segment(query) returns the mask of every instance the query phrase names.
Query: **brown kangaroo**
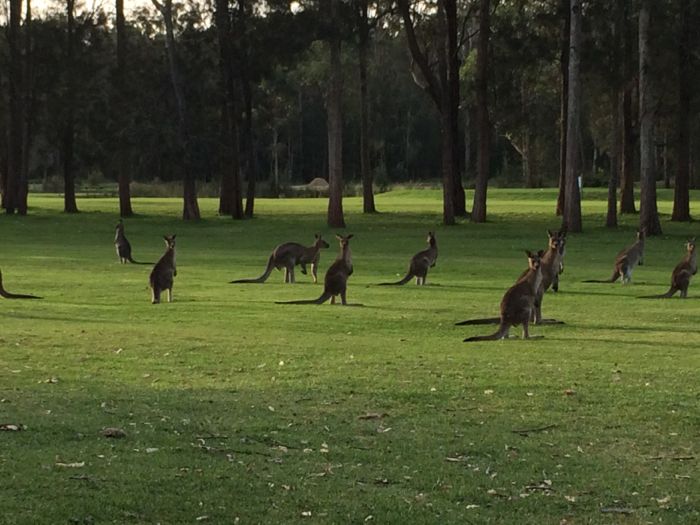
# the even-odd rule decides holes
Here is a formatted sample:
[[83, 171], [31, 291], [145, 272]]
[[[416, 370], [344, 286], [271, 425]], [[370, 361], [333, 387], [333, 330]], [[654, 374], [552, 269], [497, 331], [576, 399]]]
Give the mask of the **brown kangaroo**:
[[687, 253], [685, 257], [677, 264], [672, 273], [671, 280], [671, 285], [669, 289], [665, 294], [648, 296], [642, 298], [671, 298], [679, 290], [681, 298], [686, 298], [691, 278], [697, 273], [697, 255], [695, 238], [691, 238], [686, 244]]
[[429, 269], [435, 266], [438, 253], [437, 243], [434, 232], [428, 232], [427, 241], [429, 245], [428, 249], [419, 252], [412, 257], [407, 274], [400, 281], [389, 283], [380, 283], [380, 285], [403, 285], [415, 277], [417, 285], [425, 285], [427, 274]]
[[614, 270], [612, 276], [606, 280], [587, 280], [582, 282], [587, 283], [611, 283], [615, 282], [622, 277], [622, 284], [630, 283], [632, 278], [632, 272], [637, 264], [643, 265], [643, 259], [645, 240], [645, 231], [640, 229], [637, 233], [637, 241], [632, 245], [622, 250], [616, 257]]
[[331, 304], [335, 304], [335, 299], [339, 294], [343, 305], [347, 305], [346, 296], [348, 278], [352, 275], [353, 269], [351, 251], [349, 245], [349, 240], [354, 236], [351, 234], [347, 236], [335, 235], [340, 243], [340, 253], [336, 259], [328, 269], [325, 275], [324, 282], [324, 290], [320, 297], [314, 300], [303, 300], [280, 302], [276, 304], [322, 304], [330, 298]]
[[7, 299], [41, 299], [41, 297], [27, 294], [14, 294], [6, 291], [3, 286], [2, 278], [2, 274], [0, 271], [0, 297]]
[[481, 336], [475, 336], [464, 339], [465, 342], [496, 340], [507, 338], [511, 326], [523, 324], [523, 338], [529, 338], [529, 325], [534, 311], [536, 294], [541, 284], [542, 276], [541, 259], [544, 252], [540, 251], [536, 253], [527, 251], [529, 269], [524, 276], [517, 281], [504, 295], [500, 307], [500, 325], [497, 331], [491, 335]]
[[177, 274], [175, 256], [175, 241], [176, 235], [164, 236], [166, 246], [166, 250], [164, 254], [155, 265], [150, 275], [149, 281], [152, 292], [152, 304], [160, 303], [160, 295], [163, 290], [167, 290], [168, 294], [168, 302], [172, 302], [172, 295], [173, 279]]
[[232, 281], [229, 283], [264, 283], [272, 272], [273, 268], [281, 269], [284, 268], [284, 283], [295, 283], [294, 268], [296, 265], [300, 265], [302, 274], [307, 274], [306, 264], [310, 264], [313, 282], [317, 284], [317, 273], [318, 263], [320, 259], [320, 249], [329, 247], [328, 243], [322, 239], [320, 234], [315, 234], [315, 241], [313, 245], [309, 247], [305, 247], [300, 244], [292, 242], [284, 243], [275, 247], [268, 260], [267, 266], [264, 272], [260, 277], [252, 279], [241, 279]]
[[153, 264], [146, 262], [138, 262], [133, 259], [131, 253], [131, 246], [125, 235], [123, 222], [121, 220], [117, 223], [114, 243], [117, 254], [122, 264], [129, 262], [133, 264]]
[[560, 265], [558, 273], [554, 277], [551, 287], [552, 291], [557, 292], [559, 291], [559, 277], [564, 271], [564, 260], [566, 244], [566, 229], [559, 230], [559, 239]]

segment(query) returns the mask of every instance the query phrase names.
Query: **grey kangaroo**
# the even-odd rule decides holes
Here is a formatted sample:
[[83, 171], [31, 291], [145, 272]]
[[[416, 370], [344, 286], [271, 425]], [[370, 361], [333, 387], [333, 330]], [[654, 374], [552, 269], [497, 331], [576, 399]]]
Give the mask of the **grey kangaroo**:
[[121, 220], [117, 223], [114, 243], [117, 254], [122, 264], [129, 262], [133, 264], [153, 264], [146, 262], [138, 262], [133, 259], [131, 253], [131, 246], [125, 235], [123, 222]]
[[637, 264], [643, 265], [643, 258], [645, 242], [645, 231], [642, 229], [637, 232], [637, 239], [635, 243], [619, 252], [615, 260], [614, 270], [612, 276], [606, 280], [587, 280], [582, 282], [589, 283], [612, 283], [621, 278], [623, 284], [631, 283], [632, 273]]
[[175, 241], [176, 235], [164, 236], [166, 247], [166, 251], [156, 264], [151, 272], [149, 279], [150, 286], [152, 293], [152, 304], [160, 303], [161, 292], [167, 289], [168, 295], [168, 302], [172, 302], [172, 295], [173, 279], [177, 274], [175, 256]]
[[264, 272], [260, 277], [252, 279], [241, 279], [232, 281], [229, 283], [264, 283], [272, 272], [273, 268], [281, 269], [284, 268], [284, 283], [295, 283], [294, 268], [296, 265], [300, 265], [302, 274], [307, 274], [306, 264], [311, 264], [311, 275], [314, 283], [317, 283], [317, 273], [318, 263], [320, 259], [320, 250], [323, 248], [328, 248], [329, 244], [322, 238], [320, 234], [315, 234], [315, 242], [310, 248], [294, 242], [283, 243], [275, 247], [268, 260], [267, 266]]
[[417, 285], [425, 285], [427, 274], [429, 269], [435, 266], [438, 253], [437, 243], [434, 232], [428, 232], [428, 236], [426, 240], [429, 245], [428, 249], [419, 252], [412, 257], [407, 274], [400, 281], [389, 283], [379, 283], [382, 285], [404, 285], [415, 276]]
[[671, 298], [676, 292], [680, 291], [680, 298], [686, 298], [691, 278], [697, 273], [697, 255], [695, 238], [691, 238], [686, 244], [687, 255], [677, 264], [672, 273], [671, 280], [671, 286], [665, 294], [642, 297], [645, 298]]
[[0, 271], [0, 297], [7, 299], [40, 299], [42, 298], [37, 296], [26, 294], [14, 294], [6, 291], [3, 286], [2, 278], [2, 274]]
[[523, 338], [530, 338], [529, 331], [529, 325], [535, 309], [535, 298], [542, 281], [542, 274], [541, 259], [544, 254], [543, 250], [536, 253], [527, 251], [529, 269], [503, 296], [500, 307], [500, 324], [498, 329], [494, 334], [483, 336], [475, 336], [464, 339], [465, 342], [500, 340], [508, 337], [510, 327], [523, 324]]
[[323, 292], [319, 298], [314, 300], [303, 300], [280, 302], [276, 304], [321, 304], [325, 302], [330, 298], [331, 304], [335, 304], [335, 299], [339, 294], [343, 305], [347, 305], [346, 297], [347, 287], [347, 281], [353, 272], [352, 257], [349, 242], [353, 235], [351, 234], [347, 236], [335, 235], [340, 244], [340, 252], [337, 258], [328, 269], [325, 275]]
[[557, 292], [559, 291], [559, 277], [564, 271], [564, 260], [566, 244], [566, 229], [559, 230], [559, 250], [560, 254], [559, 271], [554, 277], [551, 287], [552, 291]]

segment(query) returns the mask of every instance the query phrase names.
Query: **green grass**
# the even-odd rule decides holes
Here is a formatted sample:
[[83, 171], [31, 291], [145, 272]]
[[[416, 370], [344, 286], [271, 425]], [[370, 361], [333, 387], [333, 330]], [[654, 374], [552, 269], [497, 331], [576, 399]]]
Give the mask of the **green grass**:
[[[0, 523], [197, 523], [434, 523], [515, 524], [700, 523], [700, 429], [698, 373], [700, 366], [700, 282], [691, 284], [689, 300], [643, 301], [636, 296], [664, 292], [687, 236], [698, 234], [698, 225], [669, 223], [671, 193], [660, 191], [664, 236], [648, 239], [645, 265], [635, 270], [633, 286], [582, 284], [583, 279], [609, 277], [616, 252], [633, 241], [636, 217], [626, 217], [613, 232], [601, 227], [605, 204], [603, 191], [585, 190], [584, 234], [570, 235], [560, 293], [545, 296], [543, 314], [565, 320], [567, 325], [531, 328], [545, 339], [463, 344], [463, 337], [487, 332], [493, 327], [455, 327], [454, 321], [497, 314], [501, 295], [527, 265], [522, 249], [545, 247], [547, 229], [559, 226], [553, 214], [554, 191], [493, 190], [489, 195], [490, 223], [440, 227], [440, 193], [407, 189], [377, 196], [379, 215], [362, 216], [359, 198], [345, 201], [355, 269], [349, 283], [348, 299], [365, 307], [275, 305], [273, 301], [318, 297], [322, 288], [303, 275], [290, 287], [276, 271], [265, 285], [228, 285], [229, 279], [259, 276], [273, 246], [289, 239], [311, 244], [314, 232], [322, 231], [332, 245], [321, 257], [321, 275], [337, 252], [337, 244], [324, 222], [325, 200], [257, 200], [257, 219], [241, 223], [215, 216], [216, 201], [201, 200], [204, 220], [190, 224], [179, 221], [180, 203], [175, 199], [135, 199], [136, 218], [125, 221], [136, 260], [155, 261], [163, 251], [162, 234], [178, 233], [178, 271], [172, 304], [151, 305], [147, 283], [150, 266], [119, 265], [112, 244], [117, 206], [114, 199], [82, 199], [78, 216], [63, 215], [59, 197], [32, 195], [28, 218], [0, 216], [0, 265], [8, 291], [43, 294], [44, 301], [0, 301], [0, 422], [27, 425], [23, 432], [0, 432]], [[435, 228], [441, 253], [425, 287], [384, 288], [371, 285], [404, 274], [409, 257], [424, 246], [425, 232]], [[129, 435], [120, 441], [100, 436], [102, 427], [122, 427]], [[634, 509], [631, 515], [601, 513], [607, 507]], [[512, 430], [556, 426], [523, 437]], [[359, 419], [366, 413], [382, 414], [381, 419]]]

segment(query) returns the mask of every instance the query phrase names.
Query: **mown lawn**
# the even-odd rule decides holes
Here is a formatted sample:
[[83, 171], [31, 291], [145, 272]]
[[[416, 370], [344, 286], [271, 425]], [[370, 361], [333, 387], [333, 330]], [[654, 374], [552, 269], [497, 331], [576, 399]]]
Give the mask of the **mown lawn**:
[[[347, 298], [365, 307], [275, 305], [273, 301], [318, 297], [322, 288], [297, 272], [297, 285], [284, 285], [277, 271], [265, 285], [229, 285], [230, 279], [259, 276], [274, 245], [290, 239], [308, 244], [321, 231], [332, 245], [322, 254], [320, 276], [336, 255], [337, 243], [324, 221], [326, 200], [257, 200], [258, 218], [243, 223], [215, 216], [216, 201], [201, 200], [204, 219], [190, 225], [179, 220], [180, 202], [174, 199], [135, 199], [138, 216], [125, 222], [136, 260], [155, 261], [163, 251], [162, 234], [177, 233], [178, 267], [173, 304], [150, 305], [147, 266], [119, 265], [112, 243], [117, 207], [115, 199], [82, 199], [78, 216], [63, 215], [60, 197], [32, 196], [30, 217], [0, 217], [0, 265], [8, 291], [42, 294], [43, 301], [0, 301], [0, 422], [25, 425], [25, 431], [0, 431], [0, 523], [471, 523], [475, 524], [700, 523], [700, 334], [700, 278], [691, 285], [689, 300], [640, 300], [637, 296], [667, 291], [671, 269], [683, 255], [686, 236], [700, 234], [697, 224], [669, 223], [672, 194], [660, 191], [664, 236], [648, 239], [645, 264], [634, 272], [634, 285], [583, 284], [582, 279], [609, 277], [616, 252], [633, 241], [636, 217], [625, 217], [615, 232], [603, 228], [604, 192], [586, 189], [584, 234], [570, 235], [560, 293], [545, 296], [543, 314], [566, 321], [566, 326], [533, 327], [531, 333], [545, 338], [464, 344], [463, 337], [492, 331], [492, 327], [455, 327], [460, 319], [497, 315], [501, 296], [526, 266], [524, 248], [545, 248], [547, 228], [559, 227], [552, 213], [555, 191], [491, 190], [489, 224], [440, 226], [440, 192], [408, 190], [378, 195], [379, 215], [362, 216], [359, 198], [344, 201], [355, 267]], [[425, 232], [435, 229], [441, 254], [424, 287], [379, 288], [373, 284], [402, 276], [411, 255], [424, 247]], [[110, 440], [99, 434], [104, 427], [121, 427], [128, 437]]]

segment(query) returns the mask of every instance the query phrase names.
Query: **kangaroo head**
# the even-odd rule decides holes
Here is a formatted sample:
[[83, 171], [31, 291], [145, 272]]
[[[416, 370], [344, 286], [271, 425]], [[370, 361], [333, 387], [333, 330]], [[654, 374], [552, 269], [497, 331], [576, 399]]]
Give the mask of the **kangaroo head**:
[[328, 248], [330, 245], [324, 240], [322, 238], [320, 234], [315, 234], [315, 241], [314, 246], [318, 248]]
[[348, 236], [344, 236], [337, 234], [336, 233], [336, 238], [339, 240], [340, 244], [341, 250], [344, 249], [349, 246], [349, 241], [353, 236], [353, 234], [347, 235]]
[[123, 232], [124, 230], [124, 225], [122, 220], [120, 219], [115, 228], [117, 232], [118, 231]]
[[176, 235], [174, 234], [171, 236], [167, 236], [167, 235], [163, 237], [165, 241], [167, 249], [174, 249], [175, 247], [175, 241]]
[[545, 253], [541, 250], [537, 252], [532, 252], [526, 249], [525, 253], [527, 254], [529, 268], [533, 270], [539, 270], [541, 263], [541, 259], [544, 254]]
[[553, 231], [547, 230], [549, 242], [548, 247], [553, 250], [561, 251], [563, 244], [563, 239], [560, 235], [560, 232]]
[[642, 228], [637, 231], [637, 240], [642, 241], [645, 239], [646, 233], [646, 229]]
[[696, 239], [694, 236], [693, 238], [689, 238], [686, 244], [687, 251], [690, 253], [694, 252], [696, 248]]
[[436, 240], [435, 233], [431, 231], [429, 231], [428, 234], [426, 241], [430, 246], [434, 246], [436, 244]]

